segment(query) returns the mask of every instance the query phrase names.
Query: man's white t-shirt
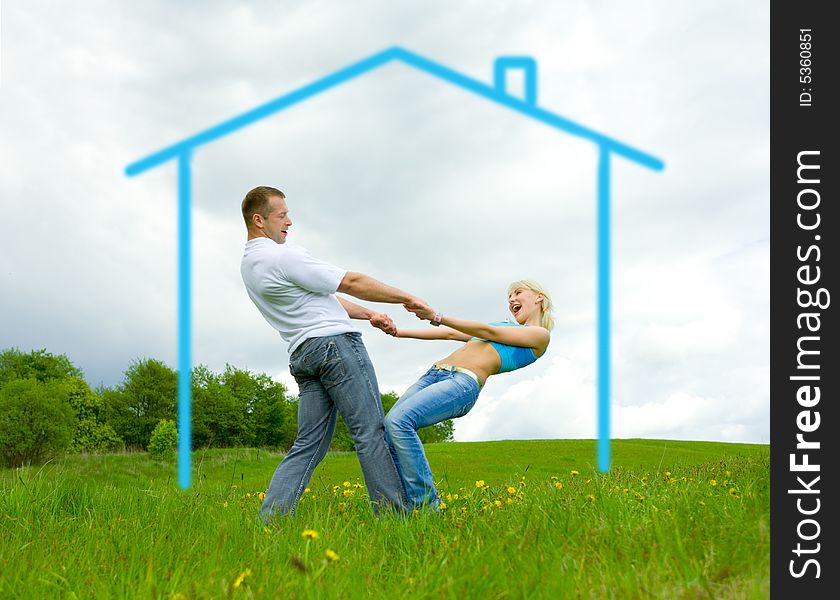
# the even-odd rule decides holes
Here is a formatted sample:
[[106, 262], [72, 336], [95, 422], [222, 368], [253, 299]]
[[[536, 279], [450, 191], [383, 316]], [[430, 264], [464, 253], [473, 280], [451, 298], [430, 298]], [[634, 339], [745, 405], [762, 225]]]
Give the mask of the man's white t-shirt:
[[268, 238], [261, 237], [247, 241], [241, 263], [241, 274], [249, 296], [264, 317], [289, 345], [290, 355], [306, 338], [321, 337], [355, 331], [345, 310], [334, 294], [347, 271], [313, 257], [304, 247], [288, 243], [279, 244]]

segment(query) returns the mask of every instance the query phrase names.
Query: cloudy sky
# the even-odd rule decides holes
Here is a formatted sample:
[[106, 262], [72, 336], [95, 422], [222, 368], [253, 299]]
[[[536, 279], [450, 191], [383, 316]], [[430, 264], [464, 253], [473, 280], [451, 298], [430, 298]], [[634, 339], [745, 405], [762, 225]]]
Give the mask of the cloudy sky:
[[[531, 56], [538, 62], [538, 106], [660, 158], [667, 166], [659, 173], [620, 158], [613, 159], [613, 436], [769, 443], [769, 10], [766, 3], [573, 1], [547, 2], [386, 2], [382, 1], [59, 3], [42, 0], [3, 0], [0, 4], [0, 348], [44, 349], [68, 355], [92, 385], [116, 385], [130, 361], [150, 356], [177, 366], [176, 169], [172, 161], [134, 178], [124, 175], [126, 164], [391, 46], [400, 46], [490, 85], [498, 56]], [[364, 272], [420, 296], [444, 313], [485, 321], [507, 319], [505, 292], [509, 281], [534, 277], [553, 293], [557, 322], [547, 354], [529, 368], [491, 378], [472, 412], [456, 422], [456, 440], [596, 437], [595, 218], [597, 148], [399, 63], [392, 63], [195, 151], [193, 158], [193, 360], [220, 371], [228, 364], [270, 374], [297, 390], [288, 373], [286, 346], [249, 302], [238, 272], [245, 234], [238, 206], [247, 189], [266, 184], [285, 190], [293, 222], [290, 239], [343, 268]], [[456, 343], [396, 340], [359, 323], [383, 389], [401, 392], [434, 362], [458, 347]], [[399, 307], [380, 305], [403, 327], [424, 326]], [[509, 93], [521, 93], [521, 81], [512, 76]]]

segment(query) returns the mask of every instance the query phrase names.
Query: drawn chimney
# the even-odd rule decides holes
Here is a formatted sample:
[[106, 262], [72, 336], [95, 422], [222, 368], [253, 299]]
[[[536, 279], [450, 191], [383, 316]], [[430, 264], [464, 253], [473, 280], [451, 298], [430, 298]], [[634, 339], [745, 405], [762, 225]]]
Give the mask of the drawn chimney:
[[[537, 79], [536, 62], [533, 58], [524, 56], [504, 56], [496, 59], [494, 65], [494, 86], [498, 92], [518, 99], [532, 105], [536, 105]], [[516, 71], [522, 71], [522, 89], [518, 93], [508, 89], [508, 74]]]

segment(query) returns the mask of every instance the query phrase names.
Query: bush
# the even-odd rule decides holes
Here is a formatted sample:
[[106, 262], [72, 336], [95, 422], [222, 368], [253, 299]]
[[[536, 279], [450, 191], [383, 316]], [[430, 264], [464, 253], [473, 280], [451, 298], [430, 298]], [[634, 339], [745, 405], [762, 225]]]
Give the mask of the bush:
[[76, 377], [68, 377], [63, 383], [68, 392], [68, 399], [70, 406], [74, 409], [78, 422], [74, 436], [68, 449], [75, 452], [99, 452], [113, 450], [123, 447], [123, 442], [110, 425], [105, 422], [105, 411], [102, 398], [89, 388], [88, 384], [83, 379]]
[[253, 390], [237, 390], [226, 385], [222, 376], [211, 372], [205, 365], [198, 365], [192, 371], [192, 421], [193, 429], [192, 444], [193, 448], [214, 446], [221, 447], [248, 446], [253, 444], [254, 438], [248, 413], [248, 405], [253, 399]]
[[75, 413], [68, 401], [68, 388], [60, 381], [41, 382], [35, 379], [19, 379], [5, 384], [0, 391], [0, 459], [4, 464], [14, 467], [41, 462], [54, 455], [65, 451], [73, 438], [77, 423]]
[[174, 419], [177, 413], [178, 374], [160, 361], [151, 359], [133, 362], [125, 372], [123, 382], [115, 389], [103, 390], [103, 399], [106, 410], [106, 421], [125, 442], [126, 447], [148, 449], [146, 445], [157, 423], [162, 419]]
[[74, 452], [105, 452], [118, 450], [124, 447], [124, 441], [119, 437], [110, 425], [101, 423], [89, 418], [78, 421], [75, 435], [68, 449]]
[[147, 447], [149, 453], [153, 458], [165, 460], [173, 457], [178, 441], [178, 432], [175, 423], [171, 420], [163, 419], [157, 424], [152, 433]]

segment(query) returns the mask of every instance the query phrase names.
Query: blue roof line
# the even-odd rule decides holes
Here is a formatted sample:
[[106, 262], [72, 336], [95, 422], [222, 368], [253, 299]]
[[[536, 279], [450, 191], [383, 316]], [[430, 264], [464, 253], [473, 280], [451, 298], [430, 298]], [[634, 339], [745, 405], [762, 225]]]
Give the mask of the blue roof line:
[[502, 105], [552, 126], [564, 130], [573, 135], [587, 139], [615, 153], [655, 170], [664, 169], [664, 163], [660, 159], [583, 126], [561, 116], [539, 108], [519, 98], [500, 92], [496, 88], [474, 79], [413, 53], [400, 48], [393, 48], [398, 54], [397, 58], [413, 66]]
[[206, 144], [329, 89], [377, 68], [393, 60], [400, 60], [408, 65], [544, 123], [595, 143], [601, 147], [654, 170], [662, 170], [665, 164], [660, 159], [529, 103], [499, 91], [495, 88], [400, 47], [393, 47], [387, 49], [277, 98], [149, 155], [128, 165], [125, 170], [127, 175], [134, 176], [184, 154], [197, 146]]

